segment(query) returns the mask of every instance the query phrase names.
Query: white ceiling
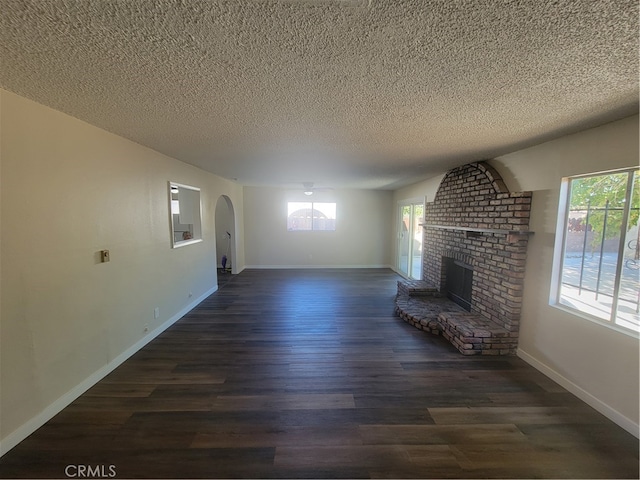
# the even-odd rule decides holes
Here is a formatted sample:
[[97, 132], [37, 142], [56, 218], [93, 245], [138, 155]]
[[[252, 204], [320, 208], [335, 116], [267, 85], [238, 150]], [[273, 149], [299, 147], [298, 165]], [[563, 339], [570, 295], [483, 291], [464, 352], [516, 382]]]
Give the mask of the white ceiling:
[[409, 184], [467, 162], [494, 157], [550, 138], [638, 113], [638, 0], [38, 0], [0, 0], [0, 86], [181, 160], [246, 185], [291, 186], [313, 181], [316, 186], [390, 189]]

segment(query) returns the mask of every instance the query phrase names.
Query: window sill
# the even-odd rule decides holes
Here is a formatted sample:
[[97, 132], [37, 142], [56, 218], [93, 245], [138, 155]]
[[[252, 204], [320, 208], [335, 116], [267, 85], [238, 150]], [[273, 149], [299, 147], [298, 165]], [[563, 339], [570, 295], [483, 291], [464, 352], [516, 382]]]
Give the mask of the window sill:
[[591, 322], [617, 332], [633, 338], [640, 339], [640, 331], [633, 330], [610, 322], [601, 318], [584, 312], [560, 303], [550, 303], [549, 305], [552, 307], [574, 316]]

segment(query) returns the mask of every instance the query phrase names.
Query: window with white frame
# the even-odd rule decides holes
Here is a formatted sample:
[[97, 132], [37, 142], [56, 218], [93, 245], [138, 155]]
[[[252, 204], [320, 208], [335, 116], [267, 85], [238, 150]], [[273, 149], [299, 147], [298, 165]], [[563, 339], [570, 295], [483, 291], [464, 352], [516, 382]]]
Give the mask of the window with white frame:
[[604, 173], [566, 178], [561, 191], [558, 240], [554, 261], [555, 281], [552, 293], [552, 303], [573, 310], [589, 318], [625, 331], [640, 331], [639, 311], [640, 307], [640, 254], [638, 221], [640, 210], [639, 169], [629, 169]]
[[336, 228], [336, 203], [312, 202], [288, 202], [287, 230], [292, 231], [334, 231]]

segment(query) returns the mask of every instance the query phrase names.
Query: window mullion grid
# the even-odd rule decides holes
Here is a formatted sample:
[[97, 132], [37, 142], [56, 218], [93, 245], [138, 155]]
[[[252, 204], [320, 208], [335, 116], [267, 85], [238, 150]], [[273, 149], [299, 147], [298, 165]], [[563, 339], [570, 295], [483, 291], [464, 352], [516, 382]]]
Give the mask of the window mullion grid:
[[610, 321], [615, 324], [616, 322], [619, 299], [619, 294], [622, 277], [622, 271], [624, 260], [624, 252], [628, 223], [630, 216], [631, 201], [632, 197], [633, 181], [634, 172], [631, 170], [628, 174], [625, 198], [625, 202], [623, 212], [622, 223], [620, 229], [620, 238], [619, 243], [615, 277]]

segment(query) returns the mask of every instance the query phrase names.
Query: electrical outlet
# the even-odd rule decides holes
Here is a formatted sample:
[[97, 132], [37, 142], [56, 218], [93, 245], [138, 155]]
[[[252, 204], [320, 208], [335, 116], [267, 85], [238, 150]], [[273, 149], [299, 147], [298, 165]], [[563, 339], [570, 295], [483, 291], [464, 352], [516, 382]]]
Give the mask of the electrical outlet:
[[160, 312], [159, 307], [156, 307], [154, 310], [154, 319], [158, 319], [160, 316]]
[[144, 332], [148, 332], [149, 330], [149, 326], [150, 325], [146, 324], [144, 326]]

